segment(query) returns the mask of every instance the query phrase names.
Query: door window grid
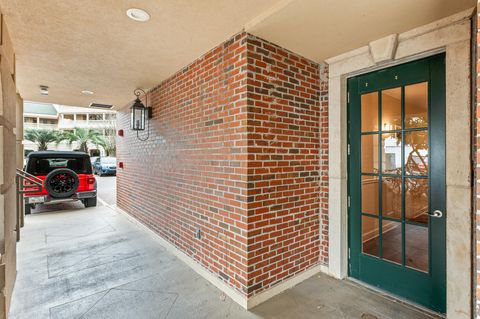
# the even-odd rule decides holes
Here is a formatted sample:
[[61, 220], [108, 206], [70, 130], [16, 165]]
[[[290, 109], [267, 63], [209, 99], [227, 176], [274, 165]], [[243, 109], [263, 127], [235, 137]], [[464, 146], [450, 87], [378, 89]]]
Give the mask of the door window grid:
[[[414, 193], [416, 189], [406, 185], [418, 185], [423, 184], [429, 189], [428, 151], [429, 146], [428, 121], [415, 118], [412, 125], [412, 115], [406, 124], [405, 105], [405, 90], [409, 85], [391, 89], [400, 91], [401, 123], [402, 128], [398, 129], [398, 122], [391, 125], [385, 123], [382, 114], [382, 99], [386, 97], [382, 90], [369, 93], [371, 98], [372, 93], [376, 93], [378, 114], [371, 117], [379, 122], [374, 125], [365, 125], [362, 116], [362, 141], [369, 135], [377, 139], [378, 149], [373, 149], [378, 155], [378, 160], [370, 171], [364, 172], [363, 159], [364, 155], [362, 151], [362, 180], [367, 177], [377, 180], [378, 194], [378, 212], [362, 211], [362, 228], [366, 225], [363, 221], [364, 217], [370, 220], [377, 219], [378, 242], [376, 251], [372, 254], [364, 251], [362, 238], [362, 249], [363, 253], [425, 272], [429, 272], [429, 249], [422, 248], [421, 253], [427, 252], [426, 261], [423, 265], [415, 267], [410, 258], [412, 247], [406, 247], [406, 243], [413, 244], [412, 238], [405, 238], [406, 232], [411, 233], [411, 228], [428, 240], [429, 235], [428, 215], [418, 218], [407, 218], [406, 205], [406, 191]], [[396, 198], [393, 217], [385, 212], [386, 208], [383, 204], [385, 181], [390, 181], [397, 193], [400, 192], [400, 199]], [[428, 150], [423, 152], [407, 147], [407, 142], [413, 138], [405, 139], [416, 134], [421, 135], [427, 135], [426, 145], [422, 148]], [[386, 138], [397, 139], [401, 154], [396, 153], [388, 156], [383, 152]], [[400, 237], [401, 246], [399, 259], [398, 250], [394, 252], [389, 251], [388, 242], [384, 247], [383, 241], [388, 233], [398, 242]], [[428, 214], [428, 190], [426, 196], [422, 194], [427, 203], [423, 210]], [[378, 130], [363, 132], [363, 127], [373, 127]], [[400, 167], [394, 165], [400, 156]], [[427, 81], [419, 84], [428, 87]], [[384, 248], [388, 249], [384, 257]], [[406, 149], [410, 150], [407, 155]], [[421, 232], [422, 227], [425, 231]]]

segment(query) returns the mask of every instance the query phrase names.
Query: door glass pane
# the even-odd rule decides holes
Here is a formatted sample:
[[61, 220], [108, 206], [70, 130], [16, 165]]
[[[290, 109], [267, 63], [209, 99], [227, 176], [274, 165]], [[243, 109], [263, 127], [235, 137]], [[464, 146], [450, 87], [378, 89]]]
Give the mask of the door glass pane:
[[374, 92], [370, 93], [361, 95], [361, 111], [362, 127], [361, 132], [367, 132], [378, 131], [378, 92]]
[[428, 127], [428, 82], [424, 82], [416, 84], [405, 86], [405, 127], [409, 128]]
[[379, 256], [379, 221], [377, 218], [365, 216], [362, 216], [362, 253], [374, 256]]
[[382, 177], [382, 215], [387, 217], [401, 219], [401, 214], [402, 203], [401, 199], [402, 183], [402, 178], [398, 178]]
[[382, 222], [382, 258], [389, 261], [400, 264], [402, 263], [402, 224], [399, 222], [384, 220]]
[[361, 189], [362, 195], [362, 212], [372, 214], [378, 215], [379, 211], [379, 188], [378, 184], [379, 180], [377, 176], [362, 176], [362, 185]]
[[415, 175], [428, 176], [428, 159], [429, 155], [428, 136], [428, 131], [413, 131], [405, 133], [405, 174], [410, 175]]
[[401, 129], [401, 87], [391, 89], [382, 91], [382, 97], [381, 101], [382, 107], [382, 130], [385, 131], [397, 130]]
[[423, 179], [405, 178], [405, 216], [407, 220], [425, 224], [429, 223], [428, 222], [428, 217], [429, 207], [428, 203], [429, 195], [429, 188], [428, 179]]
[[362, 156], [361, 160], [362, 172], [365, 173], [378, 173], [379, 168], [378, 167], [378, 134], [370, 134], [368, 135], [363, 135], [361, 138], [361, 156]]
[[382, 172], [384, 173], [401, 175], [401, 133], [388, 133], [386, 134], [382, 134]]
[[406, 264], [407, 266], [421, 271], [428, 272], [429, 253], [428, 248], [428, 231], [429, 231], [428, 227], [424, 227], [415, 225], [405, 224], [405, 244]]

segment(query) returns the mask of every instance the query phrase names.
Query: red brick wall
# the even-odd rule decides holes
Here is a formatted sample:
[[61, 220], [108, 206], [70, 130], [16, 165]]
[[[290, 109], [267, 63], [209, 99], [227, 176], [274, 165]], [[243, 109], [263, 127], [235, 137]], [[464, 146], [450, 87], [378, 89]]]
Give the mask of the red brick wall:
[[321, 119], [320, 96], [320, 70], [317, 64], [254, 36], [249, 36], [247, 41], [248, 71], [248, 152], [249, 156], [248, 171], [249, 188], [248, 193], [248, 294], [252, 295], [319, 263], [320, 249], [320, 221], [319, 217], [320, 199], [320, 123]]
[[[242, 34], [220, 45], [152, 90], [150, 96], [153, 114], [149, 141], [141, 142], [129, 128], [129, 113], [118, 113], [119, 125], [124, 131], [126, 136], [118, 138], [118, 160], [124, 162], [124, 170], [118, 171], [117, 200], [118, 206], [129, 213], [236, 289], [245, 290], [247, 274], [247, 203], [246, 199], [247, 139], [245, 122], [247, 109], [246, 80], [246, 35]], [[201, 229], [201, 240], [194, 237], [197, 228]]]
[[[217, 47], [153, 89], [149, 95], [154, 111], [151, 127], [150, 139], [146, 142], [138, 141], [135, 134], [130, 130], [128, 109], [118, 115], [120, 128], [124, 128], [125, 136], [118, 138], [118, 160], [124, 162], [125, 169], [118, 172], [117, 200], [119, 206], [190, 256], [227, 283], [246, 295], [250, 296], [315, 265], [328, 262], [328, 222], [326, 218], [328, 207], [328, 181], [327, 176], [328, 156], [327, 69], [279, 47], [250, 35], [242, 33]], [[197, 240], [194, 235], [197, 229], [201, 229], [202, 236]]]

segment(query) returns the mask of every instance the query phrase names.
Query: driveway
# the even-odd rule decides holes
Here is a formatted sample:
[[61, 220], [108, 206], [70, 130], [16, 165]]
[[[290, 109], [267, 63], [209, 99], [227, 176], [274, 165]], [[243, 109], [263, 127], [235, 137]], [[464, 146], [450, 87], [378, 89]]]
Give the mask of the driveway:
[[431, 318], [426, 315], [351, 283], [336, 280], [324, 275], [317, 275], [247, 312], [164, 248], [156, 237], [110, 206], [101, 206], [85, 209], [80, 205], [63, 206], [63, 210], [36, 213], [27, 216], [18, 247], [18, 274], [9, 318], [36, 319], [110, 318], [114, 319], [131, 318], [333, 318]]
[[100, 176], [95, 176], [95, 177], [97, 181], [97, 191], [98, 196], [102, 201], [108, 205], [115, 205], [116, 203], [116, 176], [106, 176], [98, 177]]

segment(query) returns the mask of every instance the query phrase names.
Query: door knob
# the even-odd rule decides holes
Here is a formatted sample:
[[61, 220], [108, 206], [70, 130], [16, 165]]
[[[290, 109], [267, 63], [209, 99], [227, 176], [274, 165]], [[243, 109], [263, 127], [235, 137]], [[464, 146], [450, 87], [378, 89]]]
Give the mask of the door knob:
[[439, 210], [434, 210], [432, 214], [430, 214], [431, 217], [440, 218], [443, 216], [443, 212]]

